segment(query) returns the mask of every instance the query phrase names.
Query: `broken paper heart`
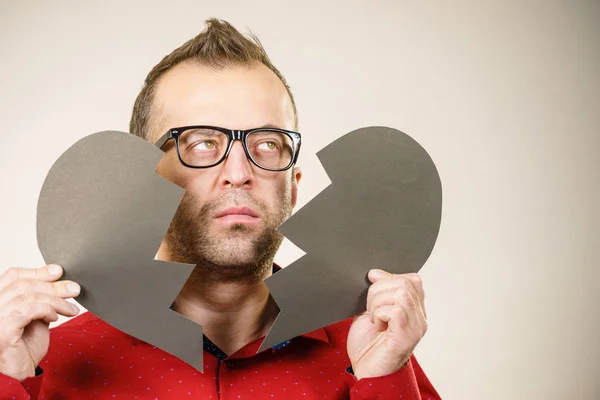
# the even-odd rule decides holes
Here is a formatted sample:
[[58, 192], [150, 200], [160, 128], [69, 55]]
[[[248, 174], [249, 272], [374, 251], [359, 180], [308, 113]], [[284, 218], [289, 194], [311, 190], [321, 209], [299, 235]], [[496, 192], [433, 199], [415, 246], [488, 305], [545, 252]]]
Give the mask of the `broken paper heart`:
[[37, 225], [38, 245], [45, 261], [63, 266], [66, 278], [78, 282], [83, 289], [77, 300], [87, 309], [108, 323], [129, 334], [166, 351], [202, 371], [202, 327], [169, 308], [191, 273], [193, 265], [164, 262], [154, 259], [184, 193], [183, 189], [156, 174], [155, 170], [164, 153], [153, 145], [138, 137], [124, 132], [108, 131], [86, 136], [71, 147], [55, 162], [44, 181], [38, 202]]
[[264, 281], [281, 310], [262, 345], [261, 350], [294, 337], [351, 317], [365, 310], [368, 286], [367, 272], [374, 267], [393, 273], [418, 272], [431, 254], [440, 228], [442, 205], [442, 191], [440, 178], [431, 157], [414, 139], [402, 132], [388, 127], [371, 127], [355, 130], [336, 140], [317, 153], [332, 183], [282, 225], [278, 230], [307, 254]]
[[[63, 265], [66, 277], [81, 283], [82, 292], [77, 299], [83, 306], [116, 328], [164, 350], [202, 371], [202, 327], [169, 308], [193, 269], [192, 265], [165, 262], [154, 259], [182, 197], [183, 190], [154, 172], [164, 152], [142, 139], [127, 133], [107, 131], [84, 137], [64, 153], [52, 167], [43, 185], [38, 204], [38, 244], [45, 262]], [[409, 136], [397, 130], [384, 127], [370, 127], [356, 130], [336, 140], [318, 154], [333, 183], [281, 226], [279, 230], [307, 254], [265, 281], [281, 310], [261, 349], [352, 316], [365, 310], [368, 269], [378, 268], [397, 273], [418, 271], [430, 255], [439, 230], [441, 217], [441, 184], [435, 166], [425, 150]]]

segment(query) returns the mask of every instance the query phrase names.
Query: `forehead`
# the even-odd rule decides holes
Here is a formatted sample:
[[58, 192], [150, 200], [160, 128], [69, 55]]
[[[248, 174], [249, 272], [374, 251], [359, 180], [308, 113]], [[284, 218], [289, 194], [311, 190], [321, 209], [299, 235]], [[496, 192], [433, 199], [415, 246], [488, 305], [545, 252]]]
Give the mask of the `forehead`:
[[188, 125], [213, 125], [231, 129], [248, 129], [269, 124], [293, 130], [293, 111], [290, 98], [283, 84], [275, 74], [265, 66], [259, 63], [247, 66], [235, 66], [219, 70], [187, 61], [178, 65], [163, 75], [158, 83], [154, 97], [153, 108], [156, 117], [152, 136], [155, 140], [170, 128]]

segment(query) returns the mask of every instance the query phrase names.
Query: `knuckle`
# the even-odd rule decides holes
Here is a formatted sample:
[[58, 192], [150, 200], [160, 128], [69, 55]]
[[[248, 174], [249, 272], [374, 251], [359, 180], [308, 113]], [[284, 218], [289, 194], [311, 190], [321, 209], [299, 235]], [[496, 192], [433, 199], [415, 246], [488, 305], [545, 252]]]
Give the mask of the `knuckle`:
[[417, 273], [413, 273], [411, 277], [414, 283], [421, 285], [422, 283], [422, 277]]
[[42, 303], [41, 306], [41, 308], [44, 313], [51, 314], [54, 312], [54, 309], [50, 304], [46, 303]]
[[15, 267], [9, 267], [2, 275], [2, 276], [10, 281], [15, 280], [18, 278], [19, 274], [19, 269]]
[[402, 300], [409, 297], [409, 292], [405, 286], [403, 284], [402, 286], [397, 288], [395, 292], [395, 298], [398, 300]]
[[392, 274], [391, 277], [391, 279], [396, 280], [400, 280], [405, 279], [405, 275], [403, 274]]
[[13, 316], [20, 318], [28, 315], [31, 311], [33, 306], [32, 303], [25, 301], [21, 302], [19, 302], [12, 311]]
[[61, 298], [57, 300], [56, 304], [59, 308], [60, 307], [65, 310], [70, 310], [71, 306], [72, 303], [71, 303], [65, 299]]
[[409, 306], [410, 310], [414, 308], [414, 302], [411, 295], [409, 291], [404, 289], [399, 289], [396, 293], [395, 300], [396, 304], [401, 305]]
[[378, 297], [375, 297], [370, 303], [370, 309], [373, 310], [377, 310], [379, 307], [381, 302]]
[[370, 285], [367, 291], [367, 302], [369, 302], [373, 300], [378, 292], [378, 287], [380, 286], [375, 286], [381, 281], [379, 281], [375, 283]]
[[427, 323], [423, 323], [421, 326], [421, 329], [419, 333], [420, 335], [419, 339], [424, 337], [426, 333], [428, 328]]
[[376, 283], [371, 283], [368, 288], [367, 291], [368, 294], [372, 293], [375, 289], [372, 288], [376, 288], [378, 283], [380, 282], [378, 281], [374, 282]]
[[18, 296], [19, 302], [26, 303], [34, 303], [38, 301], [38, 295], [34, 294], [36, 293], [28, 292], [24, 292], [26, 293], [23, 293]]
[[41, 268], [33, 268], [33, 272], [35, 276], [35, 279], [41, 279], [45, 278], [45, 274], [43, 269]]
[[58, 283], [51, 283], [47, 284], [50, 286], [48, 288], [51, 293], [55, 296], [60, 296], [62, 291], [61, 288], [62, 287], [66, 286], [66, 283], [61, 283], [63, 284], [56, 282]]
[[26, 294], [30, 291], [31, 285], [25, 281], [16, 281], [12, 286], [12, 291], [20, 295], [24, 295]]
[[382, 285], [382, 281], [376, 281], [376, 282], [369, 285], [367, 293], [369, 294], [367, 295], [371, 295], [377, 292], [377, 291]]
[[18, 294], [13, 300], [15, 307], [19, 305], [20, 304], [27, 303], [29, 300], [26, 294]]
[[7, 277], [13, 277], [16, 272], [16, 268], [14, 267], [10, 267], [5, 270], [5, 271], [2, 275], [2, 276]]
[[399, 278], [398, 285], [398, 287], [403, 289], [406, 290], [410, 288], [411, 287], [411, 283], [409, 278], [405, 276], [402, 276], [400, 280]]

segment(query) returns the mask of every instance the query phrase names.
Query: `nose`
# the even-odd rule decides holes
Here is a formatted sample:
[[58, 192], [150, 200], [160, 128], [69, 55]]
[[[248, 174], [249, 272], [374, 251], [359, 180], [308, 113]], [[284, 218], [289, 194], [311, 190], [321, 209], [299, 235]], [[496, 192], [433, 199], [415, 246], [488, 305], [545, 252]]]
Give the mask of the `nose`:
[[227, 157], [223, 162], [223, 168], [221, 174], [221, 185], [225, 187], [230, 186], [233, 188], [250, 188], [254, 178], [253, 176], [254, 172], [251, 164], [247, 157], [242, 144], [238, 139], [232, 145], [231, 151]]

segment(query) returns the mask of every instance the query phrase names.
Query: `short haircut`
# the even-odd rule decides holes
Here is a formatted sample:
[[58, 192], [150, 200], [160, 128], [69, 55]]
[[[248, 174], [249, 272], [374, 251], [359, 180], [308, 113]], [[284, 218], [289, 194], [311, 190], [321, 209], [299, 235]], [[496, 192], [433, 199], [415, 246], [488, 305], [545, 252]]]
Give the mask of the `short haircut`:
[[165, 57], [152, 69], [146, 78], [141, 91], [135, 101], [130, 122], [130, 132], [149, 141], [153, 122], [156, 117], [156, 110], [153, 110], [153, 100], [158, 82], [165, 73], [180, 63], [192, 61], [219, 70], [234, 66], [252, 65], [253, 63], [260, 62], [274, 72], [284, 85], [290, 97], [294, 116], [294, 130], [298, 125], [298, 115], [293, 95], [284, 77], [272, 63], [258, 38], [251, 32], [248, 38], [242, 34], [228, 22], [214, 18], [206, 20], [206, 28], [195, 37], [188, 41]]

